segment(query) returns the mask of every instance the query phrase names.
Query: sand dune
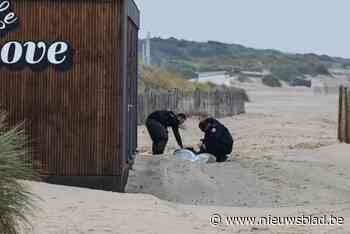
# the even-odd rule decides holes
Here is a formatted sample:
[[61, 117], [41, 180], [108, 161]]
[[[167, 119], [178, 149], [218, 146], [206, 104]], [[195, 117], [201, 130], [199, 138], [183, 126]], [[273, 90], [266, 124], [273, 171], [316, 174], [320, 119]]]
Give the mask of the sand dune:
[[[37, 183], [31, 183], [34, 193], [39, 195], [43, 200], [38, 203], [43, 209], [34, 221], [33, 233], [44, 234], [57, 233], [102, 233], [148, 233], [152, 234], [177, 233], [335, 233], [350, 233], [350, 180], [349, 145], [338, 144], [336, 138], [337, 96], [314, 96], [311, 90], [304, 88], [289, 88], [275, 89], [259, 87], [258, 89], [253, 87], [247, 90], [252, 100], [247, 107], [247, 114], [220, 120], [235, 134], [235, 151], [228, 163], [220, 164], [192, 163], [175, 158], [172, 153], [177, 147], [172, 135], [165, 155], [154, 157], [149, 156], [151, 142], [144, 127], [139, 128], [139, 146], [141, 152], [131, 173], [127, 188], [128, 194], [121, 194]], [[256, 226], [252, 225], [234, 226], [223, 223], [215, 227], [210, 224], [210, 216], [216, 213], [226, 216], [263, 216], [332, 215], [345, 217], [345, 225], [327, 226]], [[195, 146], [201, 137], [201, 133], [197, 128], [197, 119], [191, 119], [187, 125], [188, 129], [183, 134], [185, 144]]]

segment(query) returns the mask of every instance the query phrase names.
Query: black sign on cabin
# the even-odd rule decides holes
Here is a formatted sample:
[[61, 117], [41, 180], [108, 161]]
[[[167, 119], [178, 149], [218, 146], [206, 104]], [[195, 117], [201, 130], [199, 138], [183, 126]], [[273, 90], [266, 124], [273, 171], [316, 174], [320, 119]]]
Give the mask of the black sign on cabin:
[[[19, 42], [8, 46], [8, 61], [16, 61], [14, 50], [22, 52], [19, 66], [7, 66], [1, 63], [0, 90], [0, 108], [8, 112], [10, 125], [14, 125], [24, 121], [27, 132], [31, 140], [33, 152], [31, 156], [34, 168], [48, 181], [54, 183], [117, 191], [123, 191], [127, 180], [129, 169], [133, 161], [137, 143], [137, 53], [139, 22], [139, 11], [133, 0], [108, 0], [104, 1], [74, 0], [70, 1], [40, 0], [33, 1], [11, 0], [9, 12], [13, 12], [18, 19], [17, 23], [1, 32], [0, 45], [4, 46], [8, 42]], [[63, 70], [51, 63], [53, 57], [46, 55], [54, 42], [67, 42], [66, 51], [63, 44], [52, 49], [50, 53], [67, 51], [54, 58], [61, 61], [65, 57], [70, 64]], [[25, 60], [28, 51], [25, 42], [32, 42], [31, 46], [35, 49], [42, 48], [30, 57], [34, 60], [43, 55], [44, 66], [37, 68], [25, 63], [32, 60]], [[6, 15], [0, 14], [0, 28], [8, 26], [4, 20]], [[7, 19], [14, 19], [12, 13]], [[44, 45], [46, 53], [42, 53]]]
[[[67, 70], [71, 67], [72, 63], [73, 52], [68, 42], [62, 41], [55, 41], [49, 42], [39, 41], [35, 42], [31, 41], [27, 41], [22, 43], [19, 41], [8, 41], [0, 47], [0, 64], [5, 67], [12, 70], [20, 70], [27, 66], [36, 71], [44, 70], [49, 64], [58, 70]], [[19, 25], [20, 20], [13, 10], [10, 0], [0, 0], [0, 37], [4, 36], [9, 32], [17, 28]]]

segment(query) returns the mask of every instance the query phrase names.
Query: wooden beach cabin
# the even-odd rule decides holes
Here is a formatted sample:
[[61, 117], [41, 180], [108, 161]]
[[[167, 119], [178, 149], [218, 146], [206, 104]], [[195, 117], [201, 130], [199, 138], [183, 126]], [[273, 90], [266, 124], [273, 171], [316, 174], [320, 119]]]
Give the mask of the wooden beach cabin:
[[[124, 191], [130, 167], [133, 162], [137, 141], [137, 55], [139, 20], [139, 11], [133, 0], [9, 0], [11, 7], [6, 11], [13, 12], [18, 18], [18, 23], [1, 35], [0, 44], [4, 45], [7, 41], [18, 41], [3, 47], [3, 55], [0, 70], [0, 108], [8, 113], [9, 124], [13, 126], [23, 121], [32, 145], [31, 158], [35, 169], [49, 182], [60, 184], [115, 191]], [[50, 46], [57, 40], [68, 42], [70, 53], [70, 64], [61, 69], [53, 62], [69, 58], [59, 53], [69, 50], [62, 45], [46, 50], [54, 55], [48, 56], [49, 63], [39, 67], [31, 66], [30, 61], [39, 57], [44, 49], [37, 44], [32, 44], [37, 57], [30, 57], [29, 46], [25, 47], [26, 41], [43, 42]], [[27, 53], [27, 57], [22, 55], [26, 64], [20, 64], [20, 58], [15, 65], [9, 63], [17, 58], [13, 51]], [[6, 20], [6, 16], [0, 13], [0, 18]], [[7, 23], [12, 24], [11, 19], [7, 17]]]

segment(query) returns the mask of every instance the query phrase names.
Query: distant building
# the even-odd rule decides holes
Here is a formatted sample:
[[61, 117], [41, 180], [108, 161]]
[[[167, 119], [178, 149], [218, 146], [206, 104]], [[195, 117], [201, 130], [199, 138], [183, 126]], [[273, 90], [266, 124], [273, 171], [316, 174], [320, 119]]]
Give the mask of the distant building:
[[199, 79], [202, 78], [206, 77], [221, 76], [226, 76], [227, 74], [227, 72], [225, 71], [214, 71], [212, 72], [203, 72], [197, 73]]
[[261, 78], [271, 74], [272, 73], [268, 70], [262, 70], [261, 72], [259, 71], [241, 71], [240, 73], [245, 76], [254, 77], [256, 77]]
[[194, 82], [205, 83], [212, 83], [218, 85], [225, 85], [229, 86], [230, 85], [233, 78], [229, 76], [227, 72], [225, 71], [214, 71], [212, 72], [205, 72], [197, 73], [197, 77], [190, 80], [190, 81]]

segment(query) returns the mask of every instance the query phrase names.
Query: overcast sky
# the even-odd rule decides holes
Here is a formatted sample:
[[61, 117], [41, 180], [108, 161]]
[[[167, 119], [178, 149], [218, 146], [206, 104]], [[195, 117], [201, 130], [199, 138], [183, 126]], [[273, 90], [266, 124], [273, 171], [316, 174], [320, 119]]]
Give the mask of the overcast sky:
[[141, 27], [140, 36], [144, 38], [148, 30], [154, 36], [159, 36], [165, 38], [171, 37], [199, 41], [215, 40], [224, 42], [241, 44], [247, 47], [277, 49], [287, 52], [325, 54], [350, 58], [350, 0], [135, 0], [141, 11]]

